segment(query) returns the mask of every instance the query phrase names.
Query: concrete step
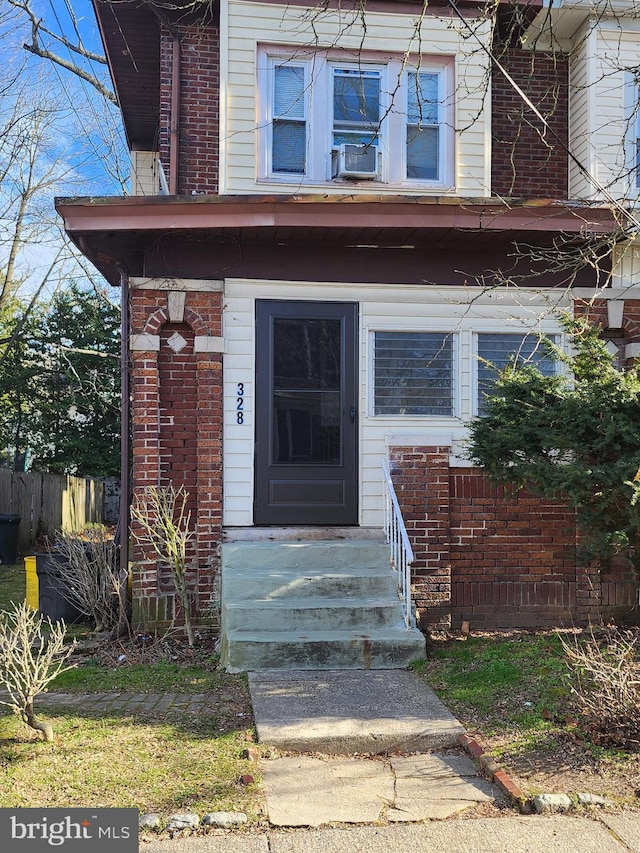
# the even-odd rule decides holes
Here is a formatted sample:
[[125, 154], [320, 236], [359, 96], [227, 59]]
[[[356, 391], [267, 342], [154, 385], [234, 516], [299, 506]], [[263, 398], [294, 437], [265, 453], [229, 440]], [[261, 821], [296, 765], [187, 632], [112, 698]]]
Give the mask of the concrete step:
[[360, 597], [392, 597], [396, 595], [396, 579], [389, 566], [371, 569], [361, 568], [352, 569], [347, 566], [335, 566], [330, 569], [309, 567], [281, 569], [277, 568], [241, 569], [224, 565], [223, 570], [224, 596], [228, 601], [321, 598], [340, 598], [348, 600]]
[[223, 545], [222, 590], [222, 663], [231, 671], [278, 669], [282, 670], [343, 669], [383, 669], [404, 667], [425, 654], [425, 639], [419, 631], [406, 629], [396, 586], [396, 578], [390, 567], [387, 546], [376, 540], [299, 540], [291, 541], [253, 541], [227, 542]]
[[236, 630], [223, 632], [222, 659], [229, 672], [270, 670], [375, 669], [403, 668], [425, 656], [425, 643], [423, 635], [416, 629], [389, 628], [365, 633], [338, 630], [298, 632], [289, 632]]
[[244, 570], [264, 568], [282, 569], [308, 569], [319, 570], [338, 567], [352, 569], [389, 568], [389, 554], [387, 546], [381, 541], [351, 540], [321, 541], [272, 542], [231, 542], [223, 544], [223, 561], [227, 568]]
[[374, 628], [393, 627], [398, 625], [402, 618], [397, 595], [385, 598], [359, 597], [353, 601], [346, 598], [309, 597], [244, 600], [223, 603], [223, 620], [227, 631], [242, 630], [249, 628], [258, 631], [354, 630], [370, 630]]

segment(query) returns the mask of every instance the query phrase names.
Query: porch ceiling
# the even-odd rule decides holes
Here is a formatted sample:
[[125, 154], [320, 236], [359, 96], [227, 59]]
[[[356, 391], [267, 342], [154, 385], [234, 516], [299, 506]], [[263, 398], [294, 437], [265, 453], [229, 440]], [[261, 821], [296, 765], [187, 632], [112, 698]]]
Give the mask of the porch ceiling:
[[618, 229], [615, 218], [607, 206], [583, 206], [545, 200], [504, 202], [496, 199], [467, 200], [450, 198], [352, 195], [331, 197], [309, 195], [301, 196], [230, 196], [58, 198], [55, 205], [71, 238], [113, 284], [118, 279], [113, 260], [135, 270], [141, 256], [170, 236], [243, 245], [354, 247], [469, 249], [482, 246], [503, 247], [519, 242], [537, 246], [550, 246], [560, 233], [579, 242], [591, 236], [610, 234]]

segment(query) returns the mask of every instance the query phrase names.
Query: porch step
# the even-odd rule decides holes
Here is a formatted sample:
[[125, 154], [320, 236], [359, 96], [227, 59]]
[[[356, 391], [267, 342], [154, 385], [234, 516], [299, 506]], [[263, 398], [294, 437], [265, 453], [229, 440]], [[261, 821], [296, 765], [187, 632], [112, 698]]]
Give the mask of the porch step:
[[226, 603], [226, 623], [228, 631], [241, 630], [250, 625], [257, 631], [276, 631], [285, 629], [289, 631], [330, 630], [365, 630], [372, 627], [394, 627], [402, 615], [398, 611], [397, 602], [387, 599], [358, 597], [351, 598], [308, 597], [244, 600]]
[[222, 592], [222, 661], [229, 671], [276, 669], [377, 669], [400, 668], [425, 655], [424, 637], [418, 630], [406, 628], [393, 574], [389, 566], [388, 550], [381, 541], [261, 541], [230, 542], [223, 545]]

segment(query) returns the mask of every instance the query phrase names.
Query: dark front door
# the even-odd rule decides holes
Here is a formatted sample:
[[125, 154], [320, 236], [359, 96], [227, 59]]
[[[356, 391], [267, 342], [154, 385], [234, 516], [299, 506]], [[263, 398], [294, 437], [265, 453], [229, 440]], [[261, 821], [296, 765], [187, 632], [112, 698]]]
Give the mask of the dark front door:
[[357, 523], [356, 361], [357, 325], [357, 304], [343, 303], [281, 302], [264, 300], [256, 302], [256, 393], [255, 524], [353, 525]]

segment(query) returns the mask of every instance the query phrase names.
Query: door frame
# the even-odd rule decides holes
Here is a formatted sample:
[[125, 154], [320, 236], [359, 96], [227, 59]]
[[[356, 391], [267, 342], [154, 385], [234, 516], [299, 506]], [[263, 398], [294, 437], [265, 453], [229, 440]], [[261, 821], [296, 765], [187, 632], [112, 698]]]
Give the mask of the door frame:
[[[334, 526], [357, 526], [359, 522], [359, 472], [360, 468], [358, 431], [359, 388], [358, 384], [359, 322], [359, 306], [358, 302], [309, 300], [255, 299], [255, 434], [253, 523], [259, 526], [275, 525]], [[272, 459], [273, 445], [272, 397], [274, 369], [274, 319], [280, 316], [286, 318], [341, 319], [340, 390], [341, 460], [337, 465], [317, 463], [297, 466], [291, 463], [274, 463]], [[285, 489], [288, 473], [293, 493], [298, 482], [302, 494], [314, 481], [329, 494], [338, 494], [342, 482], [342, 498], [331, 502], [299, 501], [279, 501], [274, 496], [277, 488]]]

